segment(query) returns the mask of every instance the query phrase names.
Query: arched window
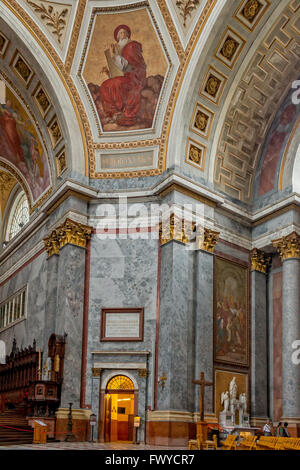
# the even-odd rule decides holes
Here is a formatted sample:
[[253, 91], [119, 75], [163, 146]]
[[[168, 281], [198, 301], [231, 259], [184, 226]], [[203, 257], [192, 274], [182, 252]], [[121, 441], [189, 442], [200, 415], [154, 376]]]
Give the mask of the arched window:
[[6, 362], [6, 346], [4, 341], [0, 340], [0, 364], [5, 364]]
[[16, 197], [11, 209], [8, 220], [6, 231], [6, 235], [5, 239], [8, 241], [17, 235], [17, 234], [29, 220], [29, 206], [27, 198], [24, 191], [21, 191]]

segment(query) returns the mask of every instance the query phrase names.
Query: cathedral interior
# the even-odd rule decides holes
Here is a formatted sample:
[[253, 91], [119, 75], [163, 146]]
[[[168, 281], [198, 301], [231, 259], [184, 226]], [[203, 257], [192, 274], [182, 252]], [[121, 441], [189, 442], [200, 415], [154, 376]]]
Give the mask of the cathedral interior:
[[71, 432], [75, 441], [89, 441], [92, 421], [94, 439], [100, 442], [134, 442], [138, 430], [140, 443], [162, 446], [185, 446], [196, 437], [199, 422], [212, 428], [260, 430], [267, 421], [288, 423], [291, 437], [300, 436], [300, 0], [1, 0], [0, 5], [0, 440], [5, 438], [5, 424], [14, 419], [31, 429], [36, 418], [47, 425], [47, 439], [64, 440]]

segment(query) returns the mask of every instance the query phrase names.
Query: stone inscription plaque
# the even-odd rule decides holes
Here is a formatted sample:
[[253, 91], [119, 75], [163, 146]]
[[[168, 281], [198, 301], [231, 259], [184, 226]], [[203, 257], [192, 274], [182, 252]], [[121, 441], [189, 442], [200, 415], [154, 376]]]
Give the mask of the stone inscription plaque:
[[143, 308], [136, 308], [134, 309], [102, 309], [101, 320], [101, 341], [143, 341]]

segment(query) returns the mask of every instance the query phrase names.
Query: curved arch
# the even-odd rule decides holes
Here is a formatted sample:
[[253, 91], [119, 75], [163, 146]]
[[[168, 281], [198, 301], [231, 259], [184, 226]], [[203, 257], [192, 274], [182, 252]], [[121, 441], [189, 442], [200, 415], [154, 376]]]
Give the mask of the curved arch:
[[30, 213], [34, 210], [34, 208], [32, 204], [33, 201], [31, 192], [28, 184], [24, 176], [12, 163], [7, 161], [7, 160], [2, 158], [0, 154], [0, 168], [4, 169], [14, 177], [20, 185], [24, 191], [26, 195], [28, 200]]
[[[211, 155], [211, 162], [215, 187], [233, 199], [248, 204], [252, 202], [253, 192], [253, 184], [266, 137], [278, 110], [286, 97], [292, 83], [299, 75], [299, 63], [295, 62], [294, 49], [298, 36], [297, 30], [292, 28], [292, 23], [299, 17], [300, 11], [292, 13], [287, 4], [279, 6], [272, 15], [268, 24], [268, 29], [261, 32], [248, 54], [243, 73], [239, 73], [240, 79], [238, 83], [233, 85], [230, 92], [231, 98], [227, 100], [227, 108], [223, 118], [219, 123], [214, 146]], [[284, 36], [283, 43], [278, 39], [281, 29]], [[284, 20], [284, 26], [280, 26]]]
[[121, 375], [129, 378], [132, 382], [134, 386], [134, 391], [140, 390], [139, 389], [138, 384], [135, 378], [132, 374], [127, 371], [121, 370], [115, 370], [102, 375], [104, 375], [101, 385], [101, 390], [104, 391], [106, 391], [107, 387], [107, 385], [111, 379], [115, 377], [116, 376]]
[[[188, 63], [181, 86], [179, 90], [177, 100], [169, 124], [169, 131], [167, 136], [166, 153], [166, 166], [169, 167], [180, 164], [182, 154], [185, 143], [184, 138], [190, 121], [189, 111], [194, 93], [195, 89], [199, 88], [197, 84], [201, 70], [206, 58], [203, 52], [214, 39], [215, 32], [214, 30], [216, 22], [219, 20], [226, 5], [226, 0], [218, 1], [210, 15], [207, 22], [194, 46], [190, 60]], [[188, 114], [188, 122], [186, 118]]]
[[[1, 3], [0, 8], [1, 18], [16, 35], [30, 54], [31, 57], [38, 57], [40, 70], [36, 70], [36, 75], [47, 76], [47, 92], [51, 91], [51, 95], [56, 106], [57, 113], [59, 112], [65, 122], [61, 123], [66, 134], [66, 144], [68, 147], [68, 157], [71, 163], [71, 167], [75, 174], [82, 175], [87, 175], [86, 166], [87, 150], [85, 132], [81, 120], [80, 114], [74, 100], [73, 95], [75, 91], [70, 89], [69, 83], [67, 84], [63, 74], [48, 50], [36, 34], [30, 32], [25, 23], [17, 13], [10, 7]], [[36, 59], [31, 61], [36, 64]], [[47, 128], [46, 133], [48, 134]]]
[[294, 163], [292, 177], [292, 184], [293, 192], [298, 193], [296, 194], [300, 195], [300, 145], [299, 143], [297, 150]]
[[278, 190], [280, 191], [287, 187], [291, 185], [293, 192], [300, 194], [300, 173], [297, 169], [299, 164], [300, 142], [299, 128], [300, 126], [300, 117], [299, 117], [291, 133], [282, 158], [281, 165], [279, 181]]

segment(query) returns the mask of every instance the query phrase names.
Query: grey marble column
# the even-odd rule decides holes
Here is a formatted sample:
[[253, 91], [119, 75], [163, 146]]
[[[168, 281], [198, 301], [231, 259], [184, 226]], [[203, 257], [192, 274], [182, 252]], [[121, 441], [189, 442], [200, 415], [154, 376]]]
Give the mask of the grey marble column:
[[256, 270], [252, 270], [251, 275], [251, 410], [252, 420], [261, 419], [265, 420], [269, 416], [268, 409], [268, 343], [267, 302], [267, 274]]
[[158, 386], [157, 406], [158, 410], [194, 411], [194, 386], [192, 382], [194, 378], [194, 347], [193, 288], [193, 264], [194, 252], [187, 250], [185, 244], [173, 239], [161, 247], [161, 268], [160, 301], [159, 343], [158, 364], [158, 378], [164, 374], [167, 378], [164, 389]]
[[47, 359], [48, 349], [48, 342], [51, 334], [55, 333], [55, 327], [57, 307], [57, 291], [58, 285], [57, 281], [58, 271], [58, 267], [59, 255], [52, 255], [47, 261], [47, 274], [46, 297], [45, 322], [44, 337], [44, 344], [43, 348], [44, 352], [43, 360], [45, 361]]
[[293, 363], [292, 358], [294, 350], [292, 346], [295, 341], [300, 340], [300, 258], [288, 258], [283, 260], [283, 291], [282, 314], [282, 363], [283, 367], [282, 376], [282, 396], [283, 418], [296, 418], [300, 421], [300, 365]]
[[[195, 252], [196, 261], [195, 272], [195, 370], [195, 379], [200, 380], [200, 374], [203, 370], [205, 377], [205, 381], [213, 381], [213, 276], [214, 254], [201, 250]], [[205, 393], [204, 412], [213, 412], [213, 387], [205, 387]], [[195, 396], [194, 407], [195, 411], [199, 413], [200, 397], [200, 386], [194, 386], [194, 398]]]
[[68, 403], [72, 401], [74, 409], [79, 408], [80, 395], [81, 375], [82, 339], [84, 295], [85, 263], [86, 249], [69, 244], [60, 249], [57, 281], [58, 279], [57, 298], [57, 307], [55, 333], [61, 335], [67, 333], [64, 364], [64, 379], [62, 387], [61, 403], [60, 407], [68, 407]]

